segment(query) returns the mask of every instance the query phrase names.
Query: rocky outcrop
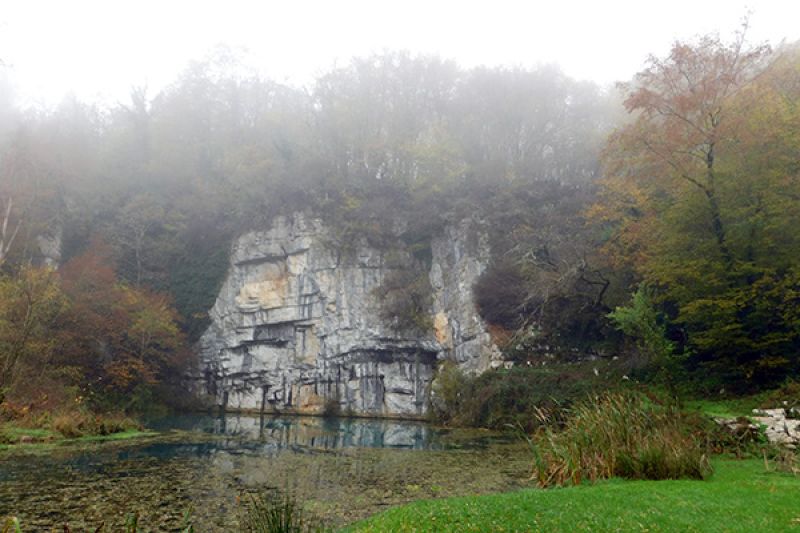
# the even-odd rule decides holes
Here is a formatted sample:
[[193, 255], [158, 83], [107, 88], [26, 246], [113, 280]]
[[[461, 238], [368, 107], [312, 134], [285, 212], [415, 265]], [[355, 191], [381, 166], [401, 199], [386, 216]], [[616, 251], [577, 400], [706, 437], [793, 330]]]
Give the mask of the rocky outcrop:
[[50, 230], [37, 236], [35, 240], [39, 252], [38, 263], [51, 268], [58, 268], [61, 263], [62, 255], [62, 249], [63, 231], [61, 225], [54, 225]]
[[774, 409], [758, 409], [754, 410], [752, 420], [764, 428], [764, 432], [769, 442], [792, 449], [796, 449], [800, 444], [800, 409], [794, 408], [787, 409], [781, 408]]
[[492, 340], [476, 309], [472, 288], [490, 260], [490, 249], [486, 234], [478, 228], [474, 222], [468, 219], [455, 226], [448, 226], [442, 235], [431, 242], [432, 262], [429, 278], [433, 293], [433, 322], [435, 335], [446, 358], [454, 361], [467, 373], [480, 373], [490, 368], [496, 368], [503, 364], [501, 353]]
[[773, 444], [794, 450], [800, 447], [800, 409], [795, 407], [787, 408], [763, 409], [754, 409], [751, 417], [723, 418], [715, 418], [716, 422], [725, 428], [740, 440], [749, 441], [761, 438], [762, 432], [767, 441]]
[[321, 221], [298, 214], [291, 218], [277, 217], [269, 230], [242, 235], [233, 246], [229, 273], [210, 315], [212, 323], [199, 342], [199, 368], [195, 378], [199, 389], [213, 397], [218, 405], [233, 410], [275, 410], [314, 413], [330, 410], [366, 415], [415, 417], [425, 414], [438, 359], [452, 358], [467, 371], [478, 372], [490, 367], [498, 355], [475, 309], [470, 288], [488, 260], [488, 248], [468, 222], [450, 229], [432, 243], [433, 331], [399, 331], [382, 320], [376, 290], [393, 269], [412, 268], [412, 260], [401, 250], [380, 250], [363, 243], [350, 243], [347, 251], [331, 244], [330, 233]]

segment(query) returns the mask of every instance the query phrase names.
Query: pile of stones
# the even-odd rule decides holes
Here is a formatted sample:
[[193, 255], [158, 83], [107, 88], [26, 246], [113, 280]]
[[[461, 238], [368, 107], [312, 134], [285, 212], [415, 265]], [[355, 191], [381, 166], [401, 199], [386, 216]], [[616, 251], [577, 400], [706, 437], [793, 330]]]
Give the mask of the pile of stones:
[[768, 440], [772, 443], [784, 446], [790, 449], [796, 449], [800, 444], [800, 410], [796, 406], [791, 408], [763, 409], [754, 409], [751, 419], [754, 423], [765, 426], [765, 434]]

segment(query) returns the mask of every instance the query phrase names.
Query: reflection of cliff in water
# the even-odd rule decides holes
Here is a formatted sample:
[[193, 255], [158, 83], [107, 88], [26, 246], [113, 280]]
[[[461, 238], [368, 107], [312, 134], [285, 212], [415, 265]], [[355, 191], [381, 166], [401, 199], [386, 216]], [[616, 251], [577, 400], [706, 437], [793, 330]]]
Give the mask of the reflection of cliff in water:
[[22, 521], [25, 531], [51, 531], [69, 522], [72, 531], [94, 531], [104, 522], [103, 531], [124, 531], [125, 517], [134, 514], [153, 531], [182, 531], [185, 511], [190, 508], [197, 533], [239, 530], [238, 518], [248, 494], [276, 489], [291, 490], [323, 520], [335, 527], [412, 500], [515, 490], [526, 486], [529, 469], [529, 451], [512, 437], [485, 432], [464, 432], [404, 422], [296, 417], [284, 418], [184, 416], [161, 420], [157, 425], [166, 432], [156, 437], [129, 441], [58, 446], [44, 454], [3, 455], [0, 459], [0, 516], [15, 515]]
[[302, 417], [285, 417], [234, 415], [190, 416], [172, 417], [149, 424], [155, 429], [181, 429], [227, 436], [238, 441], [255, 441], [262, 447], [274, 449], [299, 448], [337, 449], [358, 447], [418, 449], [438, 449], [435, 429], [422, 423], [381, 419]]

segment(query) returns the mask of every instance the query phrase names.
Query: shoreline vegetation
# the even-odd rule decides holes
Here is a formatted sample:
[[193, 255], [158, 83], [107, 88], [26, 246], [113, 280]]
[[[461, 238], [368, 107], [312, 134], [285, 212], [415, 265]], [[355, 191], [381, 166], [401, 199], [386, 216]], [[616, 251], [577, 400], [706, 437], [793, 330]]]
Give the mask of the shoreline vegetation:
[[[97, 415], [92, 415], [96, 420], [96, 427], [82, 431], [78, 428], [68, 428], [54, 429], [52, 421], [41, 424], [29, 421], [0, 421], [0, 453], [12, 450], [25, 450], [42, 449], [74, 443], [102, 442], [130, 440], [145, 437], [155, 437], [164, 434], [147, 428], [133, 418], [125, 417], [121, 423], [119, 417], [111, 417], [108, 421]], [[764, 402], [771, 395], [763, 393], [755, 396], [716, 400], [704, 398], [683, 400], [679, 402], [687, 413], [694, 413], [715, 419], [720, 418], [729, 419], [750, 418], [754, 409], [761, 408], [780, 407]], [[515, 425], [510, 423], [490, 425], [451, 425], [431, 417], [403, 417], [397, 416], [373, 417], [347, 413], [340, 413], [335, 418], [371, 419], [395, 422], [424, 423], [448, 429], [466, 429], [480, 431], [501, 431], [510, 429]], [[330, 414], [311, 412], [298, 412], [291, 410], [272, 410], [266, 411], [242, 409], [227, 409], [223, 411], [216, 408], [209, 409], [195, 409], [188, 412], [202, 414], [217, 414], [225, 416], [254, 416], [304, 418], [329, 418]], [[511, 430], [518, 433], [518, 427]]]
[[[343, 526], [344, 532], [404, 531], [606, 531], [647, 529], [669, 531], [740, 531], [800, 529], [800, 519], [792, 495], [800, 489], [796, 453], [773, 446], [764, 440], [762, 431], [747, 435], [730, 434], [712, 419], [721, 412], [738, 415], [775, 394], [726, 401], [689, 401], [679, 404], [654, 392], [627, 391], [606, 393], [576, 402], [561, 418], [541, 418], [538, 430], [518, 434], [529, 443], [531, 472], [527, 488], [489, 494], [416, 500], [378, 513], [366, 519]], [[274, 490], [244, 498], [235, 511], [243, 531], [334, 531], [314, 516], [314, 506], [295, 495]], [[75, 444], [136, 441], [143, 438], [168, 439], [168, 435], [137, 427], [101, 435], [84, 435], [68, 438], [54, 430], [25, 428], [4, 424], [1, 434], [17, 439], [17, 444], [0, 447], [0, 455], [10, 450], [45, 454]], [[25, 526], [9, 521], [1, 531], [25, 531]], [[142, 531], [135, 515], [131, 515], [129, 532]], [[187, 514], [186, 532], [202, 524]], [[28, 435], [38, 442], [20, 442]]]
[[[157, 436], [163, 433], [146, 428], [136, 417], [117, 415], [103, 415], [82, 411], [65, 415], [53, 415], [47, 412], [0, 419], [0, 451], [31, 449], [75, 443], [118, 441]], [[548, 382], [556, 373], [555, 381], [563, 382], [562, 370], [550, 369], [518, 369], [493, 371], [491, 376], [484, 375], [472, 378], [473, 383], [467, 383], [468, 378], [461, 376], [458, 384], [468, 390], [479, 392], [485, 403], [477, 406], [455, 406], [462, 410], [462, 415], [470, 410], [480, 410], [491, 413], [504, 407], [506, 391], [493, 389], [492, 380], [505, 385], [510, 374], [519, 371], [526, 372], [525, 380], [542, 374], [545, 378], [536, 384], [545, 391], [527, 391], [534, 396], [528, 399], [523, 391], [514, 389], [515, 401], [543, 407], [519, 413], [532, 420], [530, 428], [543, 426], [541, 417], [564, 415], [576, 400], [592, 398], [599, 390], [640, 391], [664, 397], [665, 391], [660, 388], [631, 382], [612, 389], [608, 379], [600, 379], [579, 390], [567, 390], [564, 397], [559, 397]], [[428, 415], [420, 417], [387, 416], [383, 417], [367, 416], [351, 413], [299, 412], [292, 410], [221, 409], [217, 407], [191, 409], [183, 413], [212, 414], [226, 416], [261, 416], [265, 417], [318, 418], [370, 419], [394, 422], [424, 423], [448, 429], [511, 431], [519, 435], [520, 428], [524, 429], [518, 417], [450, 418], [447, 413], [433, 411]], [[782, 387], [748, 396], [721, 398], [679, 396], [676, 401], [683, 412], [717, 420], [751, 419], [754, 410], [778, 408], [782, 406], [800, 404], [800, 398], [795, 398], [796, 383], [790, 382]], [[592, 373], [576, 365], [569, 365], [580, 375]], [[448, 402], [447, 391], [442, 391], [439, 402]], [[564, 420], [549, 420], [560, 423]]]
[[114, 441], [124, 441], [146, 437], [157, 436], [157, 432], [147, 429], [134, 417], [117, 413], [100, 414], [81, 407], [56, 412], [17, 406], [7, 403], [0, 403], [0, 454], [7, 451], [21, 452], [32, 451], [46, 451], [58, 447], [75, 443], [96, 443]]
[[0, 457], [7, 454], [45, 453], [72, 445], [89, 444], [112, 442], [130, 441], [161, 436], [160, 432], [144, 429], [126, 429], [113, 433], [75, 436], [67, 437], [55, 431], [44, 429], [36, 429], [5, 424], [0, 426]]

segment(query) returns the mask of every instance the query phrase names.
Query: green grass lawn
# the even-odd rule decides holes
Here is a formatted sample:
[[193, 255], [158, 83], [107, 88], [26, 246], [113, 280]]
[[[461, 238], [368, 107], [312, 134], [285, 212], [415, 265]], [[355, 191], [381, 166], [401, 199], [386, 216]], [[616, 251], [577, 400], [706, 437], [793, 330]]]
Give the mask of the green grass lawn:
[[714, 462], [715, 473], [709, 480], [641, 481], [613, 480], [592, 485], [544, 490], [530, 489], [509, 493], [484, 496], [421, 501], [389, 510], [351, 526], [346, 531], [359, 532], [411, 532], [432, 531], [451, 532], [488, 531], [575, 532], [580, 531], [603, 532], [619, 531], [732, 532], [775, 532], [800, 531], [800, 477], [766, 471], [763, 462], [755, 460], [739, 461], [720, 459]]
[[725, 400], [710, 400], [706, 399], [698, 400], [690, 400], [684, 401], [684, 406], [687, 410], [694, 411], [698, 411], [709, 416], [716, 418], [737, 418], [743, 416], [753, 416], [752, 410], [757, 407], [759, 403], [758, 398], [754, 397], [746, 397], [744, 398]]

